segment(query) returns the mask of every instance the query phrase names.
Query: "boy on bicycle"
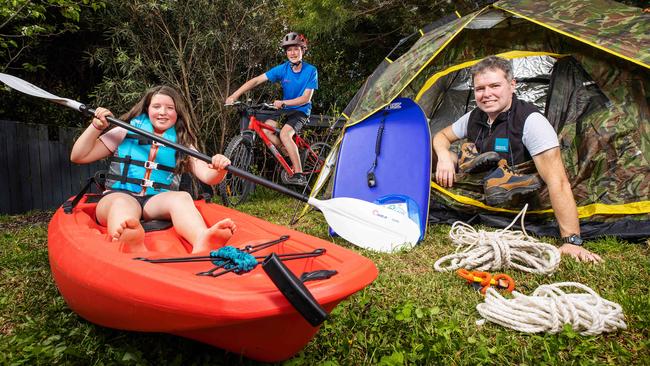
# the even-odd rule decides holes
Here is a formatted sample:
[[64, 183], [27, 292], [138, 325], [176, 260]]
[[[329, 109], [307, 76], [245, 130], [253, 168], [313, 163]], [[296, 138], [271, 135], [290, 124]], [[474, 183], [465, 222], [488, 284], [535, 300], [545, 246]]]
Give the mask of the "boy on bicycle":
[[[307, 40], [301, 33], [291, 32], [283, 37], [281, 45], [286, 54], [288, 61], [274, 67], [268, 71], [249, 80], [225, 100], [225, 104], [229, 105], [238, 99], [241, 95], [267, 81], [282, 83], [283, 99], [274, 101], [273, 105], [277, 108], [283, 110], [283, 114], [286, 118], [286, 122], [280, 132], [279, 139], [272, 131], [264, 129], [264, 132], [276, 146], [284, 146], [293, 166], [294, 175], [290, 177], [288, 183], [296, 185], [306, 185], [307, 181], [303, 174], [298, 149], [293, 139], [294, 134], [298, 133], [308, 121], [311, 110], [311, 100], [314, 90], [318, 89], [318, 73], [316, 67], [302, 60], [307, 48]], [[277, 128], [278, 123], [271, 118], [264, 123]]]

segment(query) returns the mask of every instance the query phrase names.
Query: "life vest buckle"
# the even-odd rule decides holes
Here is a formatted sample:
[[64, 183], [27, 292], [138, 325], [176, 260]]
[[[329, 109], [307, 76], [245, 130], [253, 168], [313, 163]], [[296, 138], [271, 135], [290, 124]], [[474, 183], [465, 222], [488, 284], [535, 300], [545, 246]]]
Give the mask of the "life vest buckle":
[[155, 181], [147, 179], [142, 179], [141, 184], [139, 184], [143, 187], [153, 187]]
[[157, 169], [158, 167], [158, 163], [151, 161], [146, 161], [144, 164], [144, 168], [147, 169]]

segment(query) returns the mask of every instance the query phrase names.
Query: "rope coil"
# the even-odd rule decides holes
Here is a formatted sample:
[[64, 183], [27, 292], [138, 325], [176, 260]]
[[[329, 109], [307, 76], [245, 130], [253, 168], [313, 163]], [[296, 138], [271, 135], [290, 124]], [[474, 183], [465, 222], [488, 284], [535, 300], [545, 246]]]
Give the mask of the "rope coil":
[[[506, 299], [493, 288], [488, 288], [484, 302], [477, 305], [478, 312], [484, 318], [476, 322], [480, 326], [487, 320], [500, 325], [526, 333], [534, 333], [543, 332], [556, 333], [561, 332], [565, 324], [570, 324], [574, 330], [583, 335], [595, 335], [620, 329], [626, 329], [622, 307], [618, 304], [602, 298], [597, 293], [587, 286], [576, 282], [563, 282], [539, 286], [530, 297], [516, 291], [512, 292], [514, 299]], [[574, 287], [585, 291], [585, 293], [567, 293], [560, 288], [564, 287]]]
[[[526, 272], [550, 275], [557, 270], [560, 260], [560, 252], [555, 246], [542, 242], [535, 238], [529, 236], [525, 230], [524, 223], [524, 218], [528, 205], [526, 205], [506, 228], [494, 231], [477, 230], [464, 222], [458, 221], [453, 224], [449, 234], [451, 241], [457, 245], [454, 253], [443, 257], [434, 263], [434, 267], [437, 271], [442, 272], [452, 271], [460, 268], [475, 269], [482, 271], [492, 271], [504, 268], [514, 268]], [[520, 216], [522, 231], [510, 229]]]
[[211, 262], [219, 267], [223, 267], [225, 269], [234, 269], [235, 273], [249, 272], [256, 267], [258, 263], [256, 258], [248, 252], [243, 251], [231, 246], [225, 246], [210, 252], [210, 257], [216, 258]]

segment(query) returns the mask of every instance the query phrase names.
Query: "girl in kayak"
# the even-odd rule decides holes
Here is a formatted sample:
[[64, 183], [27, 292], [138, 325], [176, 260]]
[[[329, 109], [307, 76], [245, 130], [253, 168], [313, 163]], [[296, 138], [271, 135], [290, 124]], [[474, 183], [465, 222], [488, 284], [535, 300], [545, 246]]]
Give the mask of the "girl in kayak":
[[[150, 220], [159, 219], [172, 221], [175, 230], [193, 246], [193, 253], [205, 251], [223, 246], [236, 230], [236, 224], [228, 217], [208, 228], [188, 192], [178, 191], [181, 173], [190, 172], [207, 185], [215, 185], [221, 182], [226, 174], [225, 167], [230, 164], [229, 159], [220, 154], [214, 155], [210, 164], [190, 156], [182, 155], [175, 150], [130, 132], [120, 127], [113, 128], [104, 133], [109, 124], [105, 117], [113, 115], [107, 108], [97, 108], [90, 124], [75, 143], [71, 153], [71, 161], [78, 164], [90, 163], [110, 156], [110, 167], [106, 179], [106, 190], [96, 208], [96, 220], [106, 227], [110, 240], [121, 242], [123, 251], [130, 252], [147, 251], [144, 242], [144, 231], [139, 219]], [[139, 128], [193, 149], [197, 144], [193, 122], [181, 96], [175, 89], [167, 86], [158, 86], [147, 91], [139, 102], [120, 118]]]

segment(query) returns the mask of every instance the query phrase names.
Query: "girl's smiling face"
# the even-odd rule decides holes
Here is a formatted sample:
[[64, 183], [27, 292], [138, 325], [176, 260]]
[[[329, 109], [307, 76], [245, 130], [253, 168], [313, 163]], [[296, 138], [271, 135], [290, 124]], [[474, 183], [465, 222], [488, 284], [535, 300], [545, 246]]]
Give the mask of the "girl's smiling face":
[[148, 116], [156, 132], [162, 132], [174, 126], [177, 121], [177, 113], [174, 101], [171, 97], [163, 94], [155, 94], [151, 100], [148, 109]]

